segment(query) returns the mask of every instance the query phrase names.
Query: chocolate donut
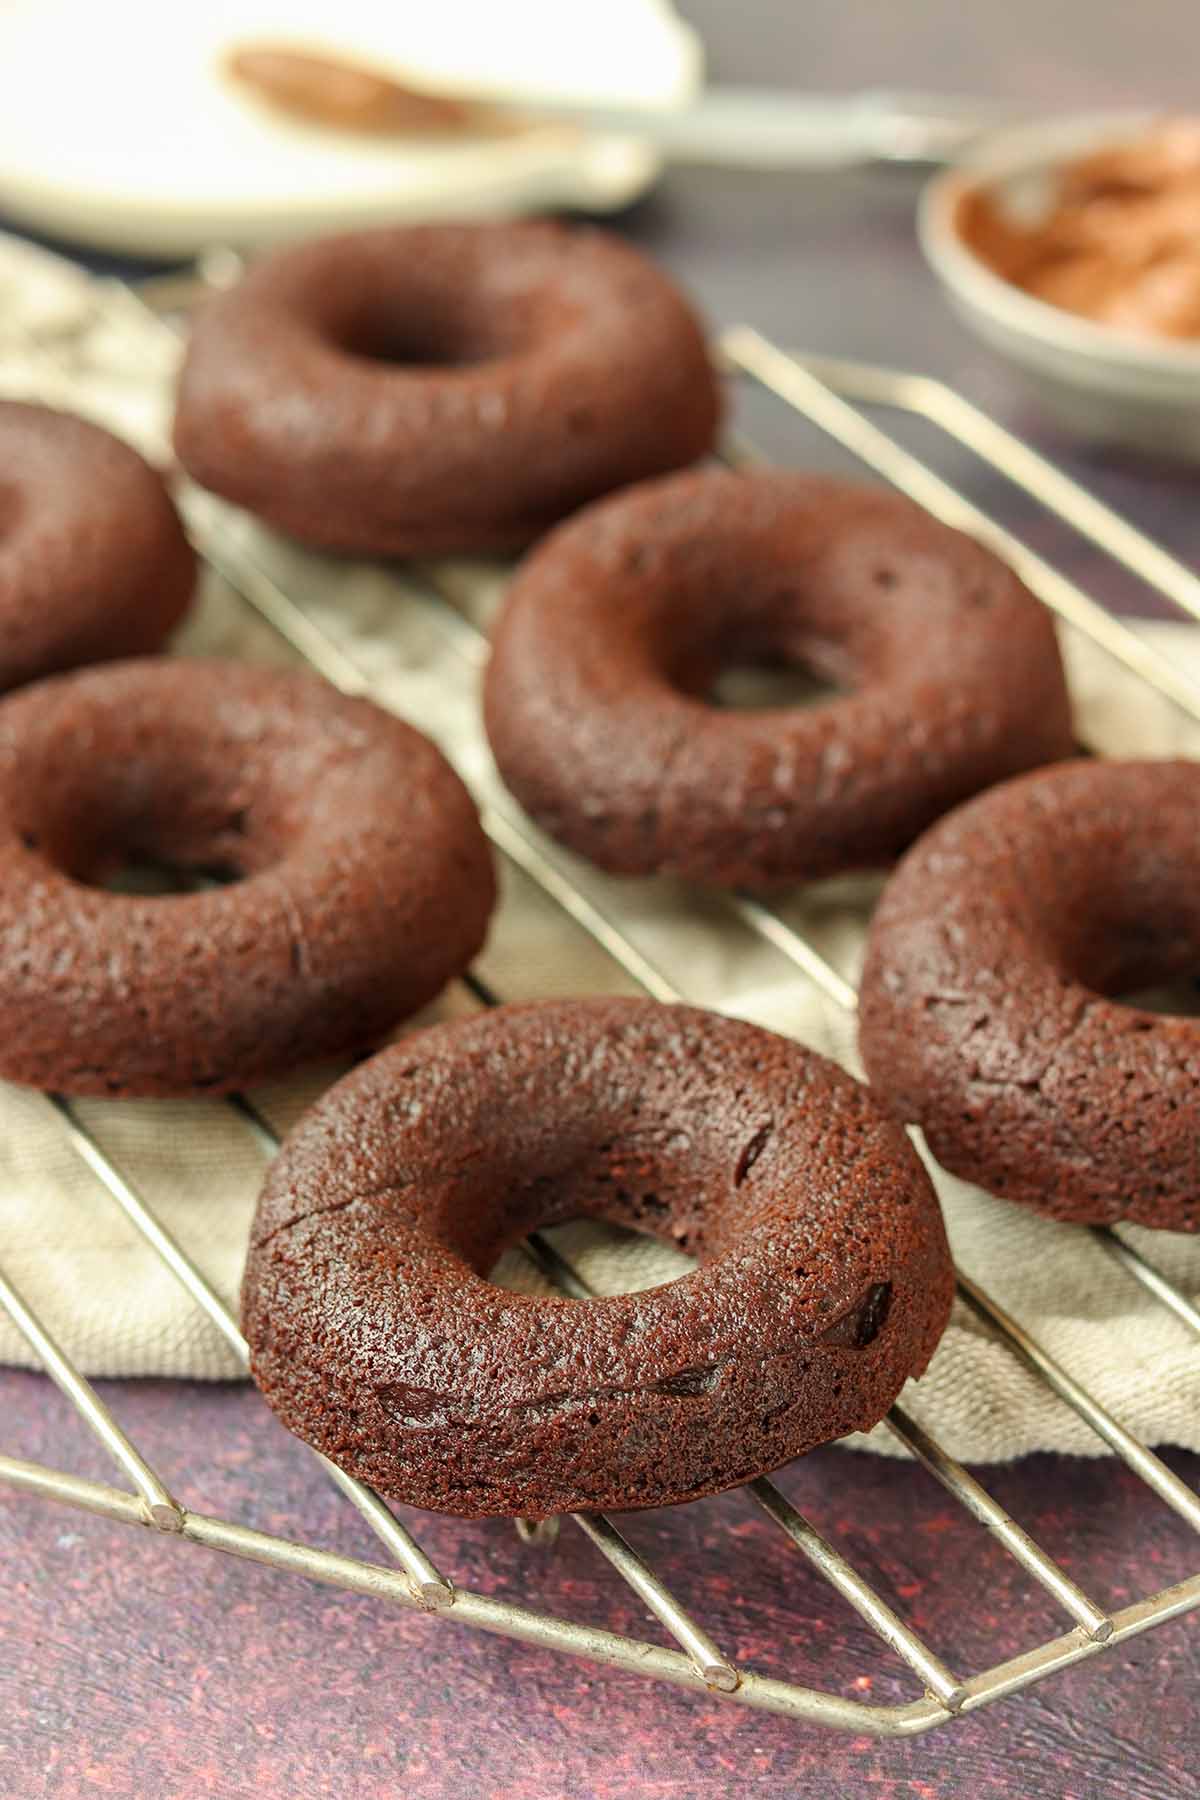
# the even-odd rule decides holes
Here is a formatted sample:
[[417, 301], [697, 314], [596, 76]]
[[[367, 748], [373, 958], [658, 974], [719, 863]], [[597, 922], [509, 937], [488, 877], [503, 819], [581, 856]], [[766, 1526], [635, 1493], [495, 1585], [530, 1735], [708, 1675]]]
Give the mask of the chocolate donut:
[[1058, 1219], [1096, 1223], [1121, 1219], [1183, 1231], [1200, 1230], [1200, 1018], [1161, 1015], [1112, 998], [1200, 971], [1200, 763], [1164, 762], [1066, 764], [1007, 783], [949, 815], [914, 846], [887, 887], [873, 922], [862, 989], [860, 1043], [873, 1084], [904, 1121], [919, 1122], [937, 1159], [953, 1172]]
[[[312, 677], [231, 663], [146, 659], [54, 678], [5, 698], [0, 710], [0, 1077], [74, 1094], [157, 1095], [218, 1092], [286, 1071], [312, 1058], [366, 1047], [459, 972], [482, 943], [495, 892], [490, 855], [467, 791], [433, 745], [401, 721]], [[235, 880], [205, 891], [152, 895], [106, 891], [99, 884], [132, 861]]]
[[[1008, 568], [989, 552], [889, 491], [791, 472], [708, 470], [663, 479], [598, 504], [559, 528], [523, 563], [496, 626], [485, 694], [486, 727], [502, 777], [526, 809], [550, 833], [607, 871], [634, 874], [668, 873], [715, 885], [762, 888], [886, 863], [947, 807], [1008, 774], [1071, 754], [1073, 741], [1067, 692], [1051, 620]], [[708, 698], [715, 678], [728, 665], [774, 663], [802, 667], [847, 691], [820, 706], [737, 713], [718, 709]]]
[[198, 318], [183, 369], [175, 428], [177, 455], [198, 481], [302, 540], [333, 550], [397, 555], [501, 551], [523, 547], [556, 519], [607, 490], [698, 459], [712, 446], [721, 405], [700, 324], [673, 285], [637, 252], [605, 233], [543, 222], [423, 226], [363, 231], [284, 250], [259, 263], [235, 289], [211, 302]]
[[[415, 1033], [343, 1078], [300, 1122], [269, 1172], [253, 1228], [241, 1306], [256, 1382], [287, 1427], [394, 1499], [465, 1516], [647, 1507], [680, 1502], [736, 1484], [881, 1417], [908, 1377], [922, 1373], [948, 1318], [954, 1280], [936, 1196], [908, 1141], [863, 1086], [813, 1052], [741, 1021], [635, 999], [586, 999], [522, 1005]], [[513, 1293], [486, 1280], [498, 1255], [532, 1229], [580, 1214], [642, 1229], [696, 1254], [700, 1268], [662, 1287], [583, 1302]]]
[[36, 404], [0, 400], [0, 692], [61, 670], [158, 649], [187, 611], [195, 583], [195, 559], [161, 477], [130, 446], [83, 419]]

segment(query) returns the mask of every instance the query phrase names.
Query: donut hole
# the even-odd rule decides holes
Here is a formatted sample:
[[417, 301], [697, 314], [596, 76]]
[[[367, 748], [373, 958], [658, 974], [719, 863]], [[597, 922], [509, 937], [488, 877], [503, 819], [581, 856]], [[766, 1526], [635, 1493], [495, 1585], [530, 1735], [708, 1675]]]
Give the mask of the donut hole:
[[96, 886], [110, 892], [152, 897], [194, 892], [218, 886], [232, 885], [244, 879], [244, 871], [229, 864], [215, 864], [205, 867], [185, 868], [133, 853], [114, 866], [105, 869], [101, 877], [84, 885]]
[[373, 364], [412, 369], [472, 367], [502, 360], [517, 347], [513, 330], [500, 311], [481, 311], [442, 295], [438, 301], [401, 310], [384, 295], [367, 301], [352, 320], [346, 321], [334, 335], [341, 349], [354, 357]]
[[[587, 1046], [537, 1045], [533, 1056], [496, 1065], [484, 1090], [475, 1064], [439, 1082], [418, 1114], [423, 1142], [438, 1143], [437, 1171], [417, 1214], [417, 1234], [492, 1288], [529, 1294], [535, 1264], [551, 1292], [574, 1301], [605, 1300], [696, 1282], [741, 1283], [741, 1271], [769, 1266], [772, 1292], [796, 1297], [800, 1337], [850, 1351], [864, 1348], [883, 1333], [892, 1297], [887, 1274], [828, 1292], [821, 1273], [830, 1266], [830, 1207], [820, 1187], [803, 1203], [811, 1159], [828, 1154], [829, 1133], [841, 1137], [851, 1122], [798, 1124], [790, 1114], [805, 1103], [802, 1085], [780, 1089], [765, 1073], [777, 1052], [771, 1040], [743, 1042], [730, 1021], [730, 1055], [702, 1041], [683, 1040], [670, 1008], [644, 1015], [627, 1001], [592, 1057]], [[407, 1191], [413, 1166], [407, 1149], [397, 1157]], [[851, 1243], [839, 1270], [861, 1260]], [[771, 1100], [786, 1093], [783, 1112]], [[856, 1095], [852, 1124], [861, 1123]], [[457, 1134], [442, 1145], [442, 1130]]]
[[22, 847], [45, 860], [77, 884], [100, 891], [150, 898], [172, 896], [234, 885], [274, 862], [273, 847], [249, 846], [243, 859], [237, 835], [198, 833], [192, 843], [182, 834], [135, 837], [105, 827], [105, 820], [84, 830], [77, 821], [45, 820], [40, 827], [19, 830]]
[[1139, 1011], [1177, 1017], [1200, 1017], [1200, 973], [1177, 976], [1172, 979], [1153, 983], [1135, 990], [1109, 996], [1119, 1005]]
[[855, 658], [843, 647], [806, 628], [797, 629], [792, 616], [796, 601], [770, 590], [760, 600], [751, 592], [725, 604], [742, 608], [731, 630], [724, 609], [715, 617], [709, 610], [712, 598], [681, 591], [678, 608], [671, 608], [672, 631], [660, 648], [662, 671], [677, 689], [719, 710], [746, 712], [813, 709], [835, 702], [853, 691], [856, 684]]
[[236, 884], [274, 862], [280, 850], [267, 835], [249, 832], [245, 809], [206, 805], [200, 800], [191, 814], [185, 805], [156, 817], [157, 808], [147, 803], [145, 814], [137, 824], [121, 816], [97, 817], [86, 830], [77, 828], [56, 843], [52, 831], [39, 844], [36, 834], [25, 834], [27, 848], [40, 848], [79, 884], [108, 892], [162, 898]]
[[[1139, 1012], [1182, 1017], [1200, 1017], [1200, 908], [1188, 870], [1134, 858], [1093, 876], [1093, 889], [1069, 921], [1069, 935], [1061, 947], [1067, 969], [1086, 987], [1117, 1005]], [[1060, 927], [1067, 924], [1071, 909], [1065, 909]]]
[[[582, 1274], [596, 1290], [596, 1297], [644, 1291], [664, 1286], [695, 1269], [697, 1259], [653, 1233], [580, 1215], [546, 1228], [539, 1234], [561, 1258]], [[514, 1290], [527, 1289], [529, 1265], [522, 1253], [511, 1251], [500, 1257], [486, 1275], [494, 1285]], [[565, 1296], [585, 1303], [592, 1297], [575, 1293]]]
[[144, 897], [167, 897], [235, 883], [266, 871], [287, 856], [295, 828], [295, 812], [286, 790], [275, 791], [239, 766], [236, 745], [226, 754], [205, 758], [187, 730], [164, 730], [152, 740], [139, 733], [133, 748], [97, 755], [72, 772], [71, 783], [51, 782], [30, 758], [27, 812], [23, 806], [11, 822], [24, 848], [82, 887]]
[[709, 704], [721, 710], [750, 711], [811, 708], [827, 704], [841, 697], [847, 690], [809, 665], [765, 658], [754, 662], [740, 661], [727, 664], [719, 670], [706, 695]]

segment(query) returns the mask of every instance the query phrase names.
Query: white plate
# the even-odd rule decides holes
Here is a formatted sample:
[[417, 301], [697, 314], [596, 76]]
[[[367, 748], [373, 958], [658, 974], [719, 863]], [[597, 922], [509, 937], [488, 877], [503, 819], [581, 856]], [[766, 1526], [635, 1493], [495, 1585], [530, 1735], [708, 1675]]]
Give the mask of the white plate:
[[421, 6], [386, 0], [103, 0], [0, 0], [0, 207], [10, 218], [75, 242], [136, 254], [184, 256], [215, 242], [260, 243], [388, 219], [507, 215], [563, 207], [606, 212], [631, 201], [654, 180], [660, 164], [642, 140], [579, 134], [554, 128], [487, 143], [387, 143], [286, 123], [238, 96], [219, 75], [222, 51], [235, 43], [264, 39], [364, 58], [399, 75], [507, 98], [533, 94], [677, 105], [698, 89], [702, 59], [697, 39], [663, 0], [609, 0], [587, 7], [568, 0], [434, 0]]

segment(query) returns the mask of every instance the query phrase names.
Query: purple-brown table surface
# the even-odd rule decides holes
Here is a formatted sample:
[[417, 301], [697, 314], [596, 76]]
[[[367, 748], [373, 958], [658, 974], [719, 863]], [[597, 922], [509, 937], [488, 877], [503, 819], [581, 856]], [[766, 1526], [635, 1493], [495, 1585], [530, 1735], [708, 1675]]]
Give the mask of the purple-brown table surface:
[[[190, 1549], [34, 1500], [0, 1498], [0, 1794], [13, 1800], [77, 1797], [429, 1800], [768, 1796], [949, 1800], [1171, 1800], [1200, 1793], [1200, 1635], [1193, 1615], [928, 1737], [898, 1743], [817, 1731]], [[1003, 366], [954, 322], [922, 266], [912, 228], [917, 176], [894, 169], [773, 177], [695, 169], [675, 172], [619, 226], [685, 280], [714, 322], [750, 321], [784, 343], [937, 373], [1031, 438], [1193, 565], [1200, 560], [1195, 474], [1071, 448], [1016, 398]], [[1011, 0], [988, 6], [963, 0], [687, 0], [718, 78], [829, 91], [883, 86], [982, 94], [1034, 111], [1195, 105], [1197, 21], [1185, 0]], [[1037, 1589], [916, 1469], [831, 1448], [786, 1471], [782, 1485], [958, 1670], [1015, 1653], [1063, 1628]], [[666, 1515], [632, 1515], [625, 1528], [726, 1649], [818, 1686], [860, 1669], [850, 1696], [891, 1704], [913, 1697], [912, 1682], [739, 1494]], [[123, 1422], [190, 1506], [372, 1558], [374, 1540], [245, 1387], [145, 1382], [99, 1384]], [[1041, 1456], [987, 1474], [990, 1488], [1088, 1591], [1119, 1605], [1194, 1570], [1195, 1539], [1117, 1463]], [[580, 1534], [564, 1531], [554, 1551], [518, 1545], [511, 1525], [421, 1519], [421, 1539], [457, 1581], [642, 1635], [648, 1629], [625, 1589]], [[1148, 610], [1136, 586], [990, 476], [912, 426], [913, 441], [959, 484], [1118, 611]], [[107, 1479], [100, 1455], [43, 1377], [0, 1370], [3, 1449]], [[764, 402], [745, 422], [775, 455], [840, 467], [838, 453]], [[1200, 1483], [1200, 1458], [1166, 1452], [1185, 1480]]]

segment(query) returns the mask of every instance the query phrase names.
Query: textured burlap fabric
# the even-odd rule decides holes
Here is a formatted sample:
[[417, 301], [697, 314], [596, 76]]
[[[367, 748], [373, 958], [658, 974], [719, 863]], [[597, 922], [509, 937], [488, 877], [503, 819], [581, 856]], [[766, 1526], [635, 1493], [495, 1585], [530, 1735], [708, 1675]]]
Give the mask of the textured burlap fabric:
[[[221, 1377], [238, 1374], [235, 1358], [78, 1156], [49, 1102], [37, 1094], [0, 1088], [0, 1264], [65, 1348], [91, 1374]], [[1142, 1290], [1088, 1231], [1052, 1224], [938, 1174], [956, 1259], [1126, 1424], [1149, 1441], [1200, 1447], [1200, 1358], [1188, 1330]], [[241, 564], [277, 580], [322, 632], [347, 646], [379, 696], [437, 737], [505, 827], [519, 818], [496, 783], [477, 718], [478, 639], [390, 572], [321, 561], [222, 519], [223, 538]], [[76, 404], [122, 427], [152, 449], [161, 430], [173, 351], [159, 332], [136, 319], [94, 315], [90, 293], [43, 261], [0, 243], [0, 387]], [[615, 882], [559, 855], [557, 862], [689, 1001], [728, 1008], [854, 1065], [854, 1022], [717, 900], [664, 883]], [[79, 1116], [220, 1292], [233, 1303], [265, 1150], [237, 1112], [220, 1102], [79, 1103]], [[908, 1407], [961, 1459], [1006, 1459], [1037, 1449], [1098, 1453], [1102, 1445], [969, 1311], [959, 1306], [926, 1378], [905, 1396]], [[479, 971], [502, 997], [636, 989], [619, 967], [525, 875], [505, 864], [503, 903]], [[1065, 641], [1082, 735], [1111, 754], [1200, 754], [1200, 730], [1072, 635]], [[598, 1291], [648, 1286], [681, 1273], [687, 1263], [665, 1247], [583, 1223], [562, 1228], [558, 1242]], [[208, 578], [199, 611], [180, 637], [179, 650], [287, 661], [293, 655], [220, 578]], [[854, 977], [873, 890], [869, 881], [824, 884], [784, 908], [842, 973]], [[1188, 1293], [1200, 1296], [1200, 1241], [1130, 1229], [1127, 1237]], [[324, 1069], [254, 1097], [281, 1131], [335, 1071]], [[475, 619], [485, 618], [503, 582], [499, 572], [456, 568], [441, 573]], [[1164, 626], [1148, 628], [1149, 639], [1200, 680], [1200, 633]], [[543, 1284], [518, 1253], [509, 1255], [497, 1277], [529, 1291]], [[32, 1363], [26, 1344], [0, 1315], [0, 1361]], [[455, 987], [428, 1016], [470, 1011], [476, 1003]], [[193, 506], [194, 523], [211, 530], [219, 515], [202, 501]], [[43, 327], [43, 351], [29, 351], [29, 314]], [[879, 1433], [865, 1442], [885, 1452], [893, 1443]]]

